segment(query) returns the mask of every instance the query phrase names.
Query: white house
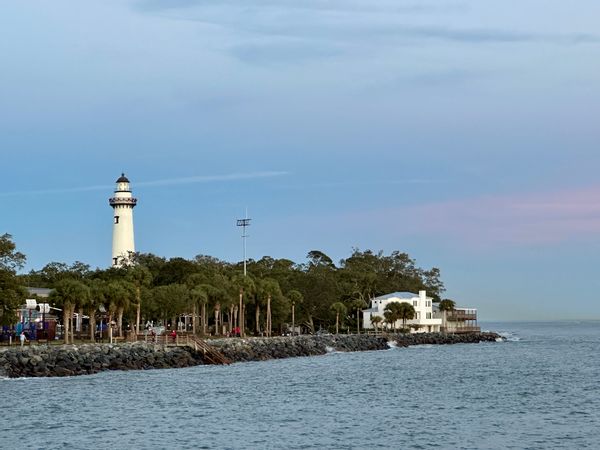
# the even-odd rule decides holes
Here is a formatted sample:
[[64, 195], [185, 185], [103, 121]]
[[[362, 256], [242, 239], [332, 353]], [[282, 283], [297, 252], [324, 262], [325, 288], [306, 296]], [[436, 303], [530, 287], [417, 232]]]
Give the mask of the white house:
[[[419, 295], [409, 292], [396, 292], [371, 299], [371, 308], [363, 310], [363, 328], [368, 329], [374, 328], [370, 318], [377, 316], [384, 318], [384, 311], [386, 306], [393, 302], [402, 302], [411, 304], [415, 310], [415, 317], [411, 320], [407, 320], [406, 325], [411, 327], [411, 332], [439, 332], [442, 324], [442, 318], [433, 318], [432, 298], [426, 296], [426, 291], [419, 291]], [[399, 321], [395, 324], [398, 329], [402, 326], [402, 321]]]

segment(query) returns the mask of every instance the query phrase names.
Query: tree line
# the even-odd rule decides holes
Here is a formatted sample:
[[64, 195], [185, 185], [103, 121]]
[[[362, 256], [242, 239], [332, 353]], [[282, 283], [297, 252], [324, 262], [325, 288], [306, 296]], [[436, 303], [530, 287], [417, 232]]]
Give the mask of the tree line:
[[217, 335], [239, 329], [242, 335], [270, 335], [284, 331], [292, 325], [300, 326], [313, 333], [321, 329], [336, 330], [341, 326], [352, 327], [359, 326], [360, 312], [372, 297], [392, 292], [427, 290], [429, 295], [439, 300], [444, 288], [438, 268], [421, 269], [408, 254], [397, 251], [387, 253], [354, 249], [349, 257], [336, 263], [321, 250], [308, 251], [306, 261], [298, 263], [288, 259], [278, 259], [267, 256], [247, 262], [247, 276], [243, 275], [242, 263], [230, 263], [207, 255], [199, 255], [192, 259], [176, 257], [170, 259], [147, 253], [136, 253], [131, 260], [132, 264], [123, 268], [93, 269], [80, 261], [70, 264], [51, 262], [41, 269], [17, 276], [16, 271], [24, 262], [25, 256], [17, 252], [9, 236], [5, 234], [3, 244], [10, 243], [0, 254], [0, 310], [4, 309], [4, 318], [23, 301], [23, 286], [53, 288], [49, 303], [62, 309], [66, 340], [73, 329], [71, 322], [74, 311], [90, 316], [90, 336], [92, 340], [97, 318], [102, 314], [116, 323], [116, 333], [122, 335], [125, 324], [139, 332], [147, 321], [174, 326], [178, 317], [189, 315], [193, 333]]

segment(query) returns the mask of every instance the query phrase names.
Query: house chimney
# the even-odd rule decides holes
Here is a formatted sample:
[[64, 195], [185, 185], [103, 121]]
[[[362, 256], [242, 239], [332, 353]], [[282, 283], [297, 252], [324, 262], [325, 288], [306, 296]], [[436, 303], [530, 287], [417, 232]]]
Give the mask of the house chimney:
[[[419, 294], [420, 301], [425, 302], [426, 298], [426, 292], [425, 290], [421, 290], [420, 289]], [[424, 303], [423, 304], [424, 306]]]

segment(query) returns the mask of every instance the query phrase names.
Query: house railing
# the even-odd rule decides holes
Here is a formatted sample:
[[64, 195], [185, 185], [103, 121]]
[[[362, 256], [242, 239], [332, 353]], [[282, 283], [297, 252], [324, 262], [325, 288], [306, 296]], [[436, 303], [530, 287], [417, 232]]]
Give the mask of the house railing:
[[232, 363], [223, 354], [214, 347], [210, 345], [204, 340], [197, 337], [191, 334], [178, 334], [174, 335], [168, 334], [155, 335], [149, 334], [138, 334], [135, 336], [137, 341], [157, 344], [167, 346], [187, 346], [203, 353], [206, 362], [210, 364], [220, 365]]
[[446, 320], [449, 321], [460, 321], [473, 320], [473, 321], [477, 320], [477, 313], [475, 312], [468, 312], [457, 310], [453, 310], [455, 311], [448, 311], [446, 314]]

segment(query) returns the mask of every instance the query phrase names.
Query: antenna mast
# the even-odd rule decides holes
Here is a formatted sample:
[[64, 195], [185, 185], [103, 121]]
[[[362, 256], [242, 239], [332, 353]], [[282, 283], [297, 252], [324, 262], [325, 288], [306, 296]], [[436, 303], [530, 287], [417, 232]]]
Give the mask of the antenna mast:
[[246, 214], [244, 219], [238, 219], [237, 222], [237, 226], [242, 228], [243, 250], [243, 254], [244, 258], [243, 267], [244, 277], [247, 273], [246, 268], [246, 263], [247, 259], [246, 254], [246, 238], [250, 236], [246, 234], [246, 228], [251, 225], [250, 224], [251, 219], [249, 218], [248, 217], [248, 213], [246, 208]]

